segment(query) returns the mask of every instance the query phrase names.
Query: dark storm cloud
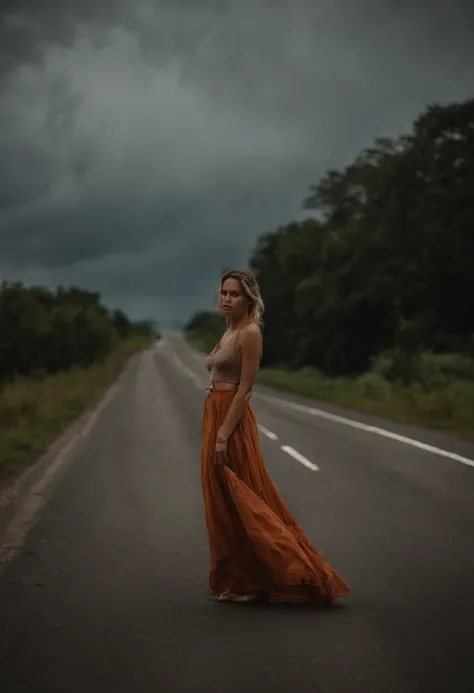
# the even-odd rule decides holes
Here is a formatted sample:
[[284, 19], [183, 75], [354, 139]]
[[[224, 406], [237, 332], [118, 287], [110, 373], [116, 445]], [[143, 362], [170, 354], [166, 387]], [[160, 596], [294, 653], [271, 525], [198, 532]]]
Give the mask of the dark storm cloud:
[[306, 188], [330, 166], [344, 165], [376, 136], [404, 132], [427, 102], [470, 97], [474, 80], [472, 36], [474, 12], [467, 3], [406, 3], [340, 0], [277, 2], [226, 1], [160, 2], [32, 1], [5, 9], [1, 29], [0, 162], [0, 273], [49, 284], [75, 282], [101, 291], [108, 303], [121, 304], [138, 316], [184, 317], [197, 307], [212, 305], [216, 280], [223, 265], [244, 264], [257, 235], [297, 216]]

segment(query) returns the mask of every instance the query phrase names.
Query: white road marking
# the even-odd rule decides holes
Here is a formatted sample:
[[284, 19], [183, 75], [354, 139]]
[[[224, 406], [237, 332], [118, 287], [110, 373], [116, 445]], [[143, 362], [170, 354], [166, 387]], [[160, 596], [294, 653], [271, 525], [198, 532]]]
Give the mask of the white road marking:
[[281, 449], [309, 469], [313, 471], [317, 471], [319, 470], [318, 466], [309, 461], [309, 460], [300, 453], [290, 446], [286, 445], [282, 445]]
[[174, 350], [170, 342], [166, 341], [165, 345], [170, 348], [171, 357], [180, 373], [189, 379], [193, 381], [194, 385], [199, 389], [204, 389], [203, 379], [193, 370], [186, 365], [177, 355]]
[[262, 434], [263, 434], [270, 439], [274, 441], [278, 439], [277, 435], [270, 431], [258, 423], [258, 427]]
[[408, 437], [374, 426], [369, 425], [321, 410], [282, 399], [259, 393], [255, 393], [258, 397], [281, 406], [303, 412], [338, 423], [352, 427], [356, 429], [375, 434], [431, 453], [451, 459], [474, 468], [474, 460], [462, 456], [444, 449], [436, 447]]
[[[263, 394], [254, 390], [253, 395], [269, 402], [272, 402], [284, 408], [288, 408], [305, 413], [366, 432], [390, 439], [403, 444], [408, 445], [427, 452], [450, 459], [474, 468], [474, 460], [452, 452], [448, 450], [424, 443], [415, 439], [404, 436], [376, 426], [372, 426], [358, 421], [334, 414], [312, 407], [289, 401], [281, 398]], [[198, 354], [190, 348], [190, 350], [194, 357], [199, 360]]]
[[202, 389], [203, 385], [202, 381], [198, 374], [197, 374], [185, 364], [179, 358], [173, 351], [172, 356], [175, 363], [179, 371], [186, 377], [192, 380], [197, 388]]

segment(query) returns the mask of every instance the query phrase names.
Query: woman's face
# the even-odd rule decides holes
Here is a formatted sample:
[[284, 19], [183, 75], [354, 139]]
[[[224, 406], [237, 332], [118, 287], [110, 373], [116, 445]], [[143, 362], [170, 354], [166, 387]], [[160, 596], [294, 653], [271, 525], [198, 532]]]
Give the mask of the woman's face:
[[248, 311], [249, 300], [243, 292], [239, 281], [232, 278], [227, 278], [221, 286], [220, 295], [220, 302], [221, 308], [225, 315], [235, 318], [243, 317]]

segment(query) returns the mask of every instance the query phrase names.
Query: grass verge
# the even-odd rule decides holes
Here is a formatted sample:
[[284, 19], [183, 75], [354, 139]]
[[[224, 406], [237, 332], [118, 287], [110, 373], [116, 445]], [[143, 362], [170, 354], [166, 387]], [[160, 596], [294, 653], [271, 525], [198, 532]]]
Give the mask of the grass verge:
[[[329, 378], [312, 368], [304, 368], [298, 371], [293, 371], [280, 368], [260, 369], [256, 383], [278, 390], [333, 404], [349, 410], [371, 414], [402, 423], [438, 430], [454, 436], [474, 440], [474, 387], [472, 381], [454, 380], [450, 383], [441, 387], [427, 389], [416, 383], [406, 387], [391, 383], [375, 373], [369, 372], [355, 378]], [[195, 348], [208, 352], [212, 349], [216, 342], [213, 335], [202, 337], [196, 334], [190, 334], [187, 341]]]
[[149, 338], [137, 337], [123, 342], [113, 351], [103, 363], [97, 363], [86, 369], [79, 368], [37, 378], [20, 378], [3, 386], [0, 390], [0, 488], [14, 481], [29, 466], [37, 460], [66, 429], [71, 424], [89, 408], [95, 405], [117, 378], [132, 355], [144, 348], [151, 342]]

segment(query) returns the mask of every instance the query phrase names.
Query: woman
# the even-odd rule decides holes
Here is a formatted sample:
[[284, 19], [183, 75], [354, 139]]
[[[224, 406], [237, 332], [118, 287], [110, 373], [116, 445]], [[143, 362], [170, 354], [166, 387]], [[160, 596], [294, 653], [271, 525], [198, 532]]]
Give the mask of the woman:
[[228, 329], [206, 360], [210, 378], [209, 394], [205, 402], [203, 418], [202, 459], [202, 482], [206, 518], [210, 547], [211, 566], [209, 580], [209, 593], [221, 601], [246, 602], [259, 598], [272, 599], [304, 599], [323, 604], [328, 604], [349, 591], [349, 585], [324, 559], [312, 545], [280, 496], [266, 469], [259, 446], [258, 431], [254, 414], [249, 402], [262, 352], [262, 339], [260, 327], [263, 304], [257, 282], [249, 271], [233, 271], [225, 272], [221, 280], [218, 308], [225, 313]]

